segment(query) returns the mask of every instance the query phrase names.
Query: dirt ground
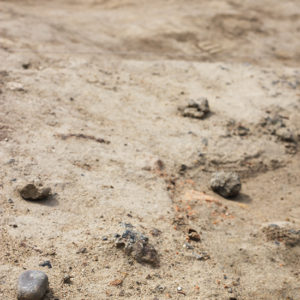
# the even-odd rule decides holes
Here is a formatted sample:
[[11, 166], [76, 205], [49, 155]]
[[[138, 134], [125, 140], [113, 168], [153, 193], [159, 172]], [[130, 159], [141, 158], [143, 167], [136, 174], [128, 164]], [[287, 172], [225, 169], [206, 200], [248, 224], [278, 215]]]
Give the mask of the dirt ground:
[[[0, 299], [17, 299], [17, 278], [24, 269], [37, 269], [45, 271], [49, 277], [50, 287], [45, 299], [148, 299], [294, 299], [300, 299], [300, 153], [300, 6], [298, 0], [281, 1], [277, 0], [246, 1], [230, 0], [82, 0], [28, 1], [0, 0], [0, 209]], [[138, 263], [115, 246], [115, 234], [124, 232], [124, 223], [131, 223], [136, 230], [146, 235], [159, 253], [159, 266]], [[236, 171], [242, 178], [242, 192], [236, 199], [228, 200], [212, 192], [209, 185], [211, 174], [217, 170]], [[212, 112], [202, 120], [183, 117], [177, 108], [198, 97], [207, 97]], [[19, 188], [32, 181], [51, 187], [53, 196], [43, 202], [26, 201], [20, 197]], [[190, 229], [196, 230], [202, 241], [190, 241], [187, 234]], [[52, 269], [38, 265], [49, 259]]]

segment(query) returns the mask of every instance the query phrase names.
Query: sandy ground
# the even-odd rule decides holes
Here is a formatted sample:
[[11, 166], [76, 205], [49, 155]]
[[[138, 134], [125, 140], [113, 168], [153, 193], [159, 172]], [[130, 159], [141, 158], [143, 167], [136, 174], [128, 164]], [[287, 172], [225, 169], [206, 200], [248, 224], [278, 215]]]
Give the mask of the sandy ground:
[[[275, 299], [300, 299], [300, 237], [295, 232], [300, 229], [300, 156], [298, 152], [300, 137], [300, 1], [244, 1], [116, 0], [2, 1], [0, 6], [0, 190], [0, 299], [16, 299], [16, 285], [19, 274], [26, 269], [40, 269], [48, 273], [51, 288], [44, 299]], [[123, 223], [129, 223], [147, 236], [159, 253], [160, 265], [156, 267], [138, 263], [115, 247], [114, 234], [123, 232]], [[213, 193], [208, 186], [211, 175], [216, 170], [238, 171], [242, 179], [242, 193], [234, 200], [227, 200]], [[203, 120], [182, 117], [176, 108], [197, 97], [207, 97], [212, 113]], [[19, 195], [18, 188], [31, 181], [40, 182], [52, 189], [53, 195], [50, 199], [39, 202], [24, 201]], [[201, 241], [189, 241], [193, 249], [183, 248], [189, 228], [200, 233]], [[51, 261], [52, 268], [40, 267], [40, 262]], [[266, 224], [278, 224], [274, 232]], [[279, 123], [286, 134], [275, 130]], [[63, 281], [65, 276], [71, 276], [70, 284]], [[198, 260], [198, 255], [203, 255], [208, 259]], [[104, 144], [96, 140], [101, 138], [108, 142]]]

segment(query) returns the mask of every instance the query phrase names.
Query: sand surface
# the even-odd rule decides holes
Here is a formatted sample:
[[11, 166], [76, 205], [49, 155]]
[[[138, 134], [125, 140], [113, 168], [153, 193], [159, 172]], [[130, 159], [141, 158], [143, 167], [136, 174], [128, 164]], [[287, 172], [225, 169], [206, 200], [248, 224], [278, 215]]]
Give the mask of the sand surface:
[[[246, 1], [115, 0], [5, 1], [0, 2], [0, 233], [0, 299], [17, 299], [16, 279], [23, 270], [36, 269], [45, 271], [49, 275], [50, 287], [45, 300], [125, 299], [294, 299], [300, 299], [300, 221], [300, 156], [299, 152], [300, 132], [300, 10], [299, 0], [281, 1], [276, 0]], [[114, 234], [123, 232], [125, 223], [131, 223], [136, 230], [146, 235], [159, 254], [160, 264], [155, 267], [137, 262], [115, 246]], [[212, 173], [219, 170], [239, 172], [242, 182], [242, 193], [234, 200], [225, 199], [211, 191], [209, 183]], [[183, 117], [177, 109], [200, 97], [207, 97], [212, 112], [202, 120]], [[31, 181], [52, 188], [52, 198], [38, 202], [21, 199], [18, 189]], [[197, 230], [202, 241], [188, 241], [193, 250], [185, 246], [189, 229]], [[40, 262], [51, 261], [52, 268], [40, 267]]]

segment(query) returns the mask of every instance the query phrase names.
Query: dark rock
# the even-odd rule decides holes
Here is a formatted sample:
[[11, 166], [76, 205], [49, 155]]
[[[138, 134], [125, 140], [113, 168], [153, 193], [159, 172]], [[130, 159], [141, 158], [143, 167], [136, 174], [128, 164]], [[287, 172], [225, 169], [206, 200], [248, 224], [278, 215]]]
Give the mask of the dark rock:
[[47, 290], [49, 284], [47, 275], [43, 272], [41, 271], [29, 270], [22, 273], [19, 278], [18, 285], [18, 299], [21, 300], [41, 300], [44, 296]]
[[226, 172], [220, 171], [222, 172], [217, 172], [213, 174], [211, 180], [210, 184], [213, 191], [217, 193], [226, 198], [237, 196], [241, 189], [241, 182], [238, 174], [233, 172]]
[[48, 268], [52, 268], [51, 262], [48, 260], [46, 261], [45, 261], [39, 264], [39, 266], [46, 267], [47, 265]]
[[72, 280], [72, 276], [68, 275], [65, 275], [63, 278], [62, 282], [65, 284], [71, 284], [72, 282], [71, 278]]
[[46, 198], [51, 195], [51, 190], [50, 188], [38, 187], [36, 185], [32, 184], [27, 184], [20, 190], [20, 194], [24, 200], [41, 200]]
[[157, 266], [159, 263], [158, 253], [157, 252], [153, 245], [148, 242], [149, 238], [140, 233], [132, 230], [129, 226], [124, 227], [127, 228], [121, 236], [116, 240], [115, 244], [117, 248], [123, 249], [125, 253], [129, 256], [133, 257], [137, 262], [142, 263], [146, 263], [155, 266]]
[[210, 110], [207, 98], [202, 97], [196, 100], [190, 100], [190, 101], [187, 106], [181, 107], [178, 108], [178, 109], [181, 113], [183, 117], [195, 118], [199, 119], [203, 119], [210, 111]]
[[22, 65], [23, 69], [27, 70], [28, 69], [31, 67], [31, 63], [23, 63]]
[[202, 240], [201, 239], [200, 236], [197, 232], [197, 231], [193, 229], [189, 229], [188, 232], [188, 236], [189, 240], [198, 241]]
[[245, 136], [249, 134], [249, 129], [241, 125], [239, 125], [236, 130], [237, 134], [240, 136]]

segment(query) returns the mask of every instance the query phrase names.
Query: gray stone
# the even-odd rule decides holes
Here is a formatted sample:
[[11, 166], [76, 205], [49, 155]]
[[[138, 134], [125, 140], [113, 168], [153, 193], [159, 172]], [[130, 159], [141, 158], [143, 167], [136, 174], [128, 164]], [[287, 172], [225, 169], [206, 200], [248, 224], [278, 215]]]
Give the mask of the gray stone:
[[20, 195], [21, 195], [23, 199], [28, 200], [41, 200], [47, 198], [51, 193], [51, 189], [49, 188], [45, 188], [41, 186], [37, 187], [37, 186], [31, 183], [24, 186], [20, 191]]
[[202, 97], [196, 100], [190, 100], [187, 106], [181, 107], [178, 108], [178, 109], [181, 113], [183, 117], [195, 118], [200, 119], [204, 118], [210, 111], [210, 110], [207, 98]]
[[233, 172], [228, 172], [220, 171], [222, 172], [217, 172], [212, 175], [211, 182], [210, 182], [212, 190], [222, 196], [226, 198], [237, 196], [241, 189], [241, 182], [238, 174]]
[[46, 274], [44, 272], [40, 271], [33, 270], [29, 270], [24, 272], [20, 275], [18, 282], [18, 299], [21, 300], [39, 300], [43, 299], [48, 287], [48, 278]]

